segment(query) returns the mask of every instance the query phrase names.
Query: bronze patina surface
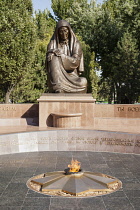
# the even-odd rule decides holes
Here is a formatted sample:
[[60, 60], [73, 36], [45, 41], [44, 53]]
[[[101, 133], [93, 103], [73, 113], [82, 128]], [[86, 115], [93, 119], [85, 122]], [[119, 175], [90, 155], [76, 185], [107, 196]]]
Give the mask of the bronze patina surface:
[[122, 186], [121, 181], [114, 177], [109, 176], [104, 174], [85, 171], [78, 173], [67, 174], [63, 171], [59, 171], [55, 172], [50, 172], [33, 177], [32, 178], [28, 180], [27, 185], [29, 188], [40, 193], [58, 196], [79, 196], [83, 197], [88, 196], [97, 196], [111, 193], [118, 190]]
[[58, 21], [58, 22], [54, 33], [47, 48], [47, 56], [46, 58], [48, 78], [49, 92], [56, 93], [86, 93], [87, 87], [87, 82], [86, 78], [82, 77], [79, 77], [82, 73], [84, 71], [83, 56], [81, 46], [74, 33], [70, 25], [67, 21], [63, 20]]

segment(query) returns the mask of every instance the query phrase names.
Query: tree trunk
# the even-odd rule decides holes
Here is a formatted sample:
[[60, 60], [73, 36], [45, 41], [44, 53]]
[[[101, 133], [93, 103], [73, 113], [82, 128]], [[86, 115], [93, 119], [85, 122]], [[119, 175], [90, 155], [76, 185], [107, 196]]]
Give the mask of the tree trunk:
[[9, 96], [10, 98], [10, 92], [8, 90], [6, 93], [5, 99], [5, 103], [8, 104], [9, 102], [9, 98], [10, 100]]
[[8, 104], [10, 103], [10, 95], [13, 89], [13, 86], [12, 88], [8, 88], [8, 89], [5, 96], [5, 103]]

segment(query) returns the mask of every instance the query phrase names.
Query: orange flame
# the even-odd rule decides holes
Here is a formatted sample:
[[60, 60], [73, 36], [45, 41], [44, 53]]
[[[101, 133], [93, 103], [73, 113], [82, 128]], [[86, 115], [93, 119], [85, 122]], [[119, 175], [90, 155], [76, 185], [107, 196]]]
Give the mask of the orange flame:
[[69, 172], [79, 172], [81, 165], [81, 163], [80, 162], [76, 160], [72, 160], [71, 162], [72, 163], [67, 166], [70, 168]]

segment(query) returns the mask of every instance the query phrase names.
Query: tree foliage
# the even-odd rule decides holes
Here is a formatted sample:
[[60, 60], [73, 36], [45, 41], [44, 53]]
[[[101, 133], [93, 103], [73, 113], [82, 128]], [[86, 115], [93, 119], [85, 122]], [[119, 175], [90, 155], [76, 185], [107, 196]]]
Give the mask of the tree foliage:
[[26, 73], [30, 71], [33, 58], [34, 54], [35, 36], [35, 29], [32, 17], [32, 5], [31, 0], [10, 0], [8, 1], [4, 0], [0, 2], [0, 8], [1, 6], [0, 15], [0, 21], [1, 23], [0, 28], [1, 32], [0, 39], [0, 55], [1, 53], [0, 64], [1, 69], [0, 80], [1, 88], [3, 92], [6, 97], [6, 103], [10, 102], [9, 101], [9, 97], [13, 89], [17, 86], [19, 82], [23, 80]]
[[34, 18], [34, 22], [36, 27], [36, 43], [34, 53], [34, 58], [32, 63], [32, 67], [30, 73], [30, 74], [25, 75], [25, 79], [20, 82], [15, 90], [12, 94], [12, 101], [17, 102], [36, 102], [37, 98], [39, 98], [40, 94], [46, 92], [47, 92], [47, 74], [45, 66], [46, 54], [46, 49], [53, 32], [55, 24], [55, 22], [51, 16], [49, 10], [44, 10], [46, 11], [41, 11], [35, 12]]
[[134, 103], [136, 99], [138, 102], [138, 99], [140, 91], [139, 87], [140, 77], [139, 58], [139, 52], [138, 48], [137, 41], [133, 36], [131, 33], [125, 32], [118, 43], [114, 53], [114, 55], [112, 59], [113, 69], [114, 75], [113, 73], [113, 78], [115, 86], [117, 91], [116, 97], [117, 102], [126, 103]]
[[138, 37], [140, 26], [140, 15], [139, 10], [140, 6], [140, 2], [136, 0], [126, 0], [125, 2], [121, 0], [108, 0], [102, 5], [101, 12], [97, 14], [96, 22], [94, 30], [95, 43], [94, 43], [96, 55], [99, 61], [102, 68], [102, 81], [108, 81], [110, 89], [108, 99], [113, 99], [118, 103], [133, 103], [138, 100], [138, 96], [140, 95], [140, 54], [139, 37]]

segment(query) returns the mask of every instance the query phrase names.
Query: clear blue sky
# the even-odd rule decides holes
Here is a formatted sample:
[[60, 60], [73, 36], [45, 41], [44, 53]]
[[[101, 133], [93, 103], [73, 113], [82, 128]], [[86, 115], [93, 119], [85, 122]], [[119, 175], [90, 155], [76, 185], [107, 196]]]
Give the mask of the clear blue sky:
[[[37, 9], [43, 10], [47, 8], [48, 10], [52, 11], [51, 6], [51, 0], [32, 0], [33, 4], [34, 11], [35, 10], [39, 10]], [[103, 3], [103, 0], [97, 0], [97, 3]]]

